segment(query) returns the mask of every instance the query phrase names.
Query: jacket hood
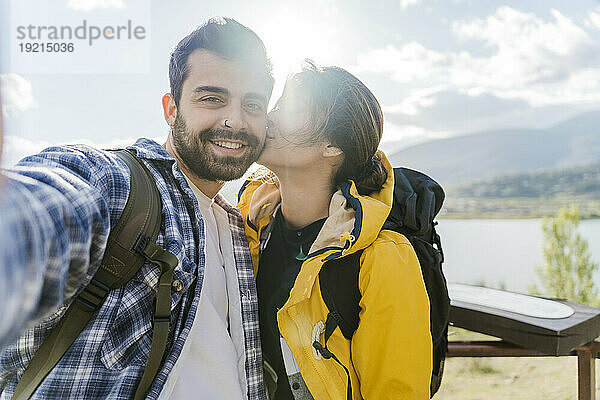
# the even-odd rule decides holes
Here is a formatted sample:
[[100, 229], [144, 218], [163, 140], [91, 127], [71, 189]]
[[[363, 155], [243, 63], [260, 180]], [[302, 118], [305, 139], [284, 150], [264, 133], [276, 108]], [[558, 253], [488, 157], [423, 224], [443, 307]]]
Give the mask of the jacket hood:
[[[333, 195], [329, 207], [329, 214], [323, 226], [309, 252], [308, 258], [333, 250], [324, 260], [328, 260], [352, 253], [365, 248], [375, 241], [391, 209], [393, 199], [394, 177], [393, 170], [384, 153], [380, 151], [377, 152], [388, 173], [387, 179], [380, 191], [364, 196], [358, 193], [355, 183], [351, 180], [343, 183]], [[281, 201], [279, 184], [276, 178], [250, 180], [240, 189], [238, 206], [249, 229], [259, 232], [270, 223], [271, 218]]]

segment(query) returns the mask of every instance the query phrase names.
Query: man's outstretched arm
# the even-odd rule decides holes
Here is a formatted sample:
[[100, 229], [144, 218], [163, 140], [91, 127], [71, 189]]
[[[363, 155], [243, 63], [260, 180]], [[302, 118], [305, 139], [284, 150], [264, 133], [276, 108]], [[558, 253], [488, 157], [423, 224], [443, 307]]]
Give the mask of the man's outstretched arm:
[[[1, 173], [3, 182], [0, 188], [0, 316], [0, 349], [37, 321], [53, 312], [86, 285], [100, 264], [110, 228], [109, 194], [116, 187], [109, 171], [119, 167], [109, 165], [103, 153], [80, 147], [62, 147], [48, 149], [37, 155], [25, 158], [15, 167]], [[125, 202], [128, 189], [128, 181], [121, 188]]]

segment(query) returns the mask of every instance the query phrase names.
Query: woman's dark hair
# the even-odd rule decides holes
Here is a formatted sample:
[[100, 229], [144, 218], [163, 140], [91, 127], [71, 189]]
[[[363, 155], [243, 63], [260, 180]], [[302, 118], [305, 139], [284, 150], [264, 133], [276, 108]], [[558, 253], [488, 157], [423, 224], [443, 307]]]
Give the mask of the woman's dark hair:
[[224, 17], [213, 17], [189, 34], [179, 42], [171, 54], [169, 65], [169, 77], [171, 92], [175, 100], [176, 105], [179, 106], [183, 84], [189, 73], [188, 57], [194, 50], [203, 49], [210, 51], [227, 60], [241, 64], [245, 68], [260, 74], [264, 74], [265, 84], [270, 94], [272, 90], [274, 82], [272, 74], [272, 65], [267, 56], [264, 44], [258, 36], [251, 30], [233, 19]]
[[310, 140], [327, 140], [343, 151], [345, 159], [335, 175], [335, 183], [338, 185], [350, 179], [354, 181], [360, 194], [367, 195], [380, 190], [387, 179], [387, 171], [376, 153], [383, 131], [383, 116], [380, 105], [374, 95], [358, 78], [340, 67], [318, 67], [313, 61], [305, 60], [303, 70], [291, 77], [306, 93], [310, 103], [311, 111], [310, 129], [316, 133]]

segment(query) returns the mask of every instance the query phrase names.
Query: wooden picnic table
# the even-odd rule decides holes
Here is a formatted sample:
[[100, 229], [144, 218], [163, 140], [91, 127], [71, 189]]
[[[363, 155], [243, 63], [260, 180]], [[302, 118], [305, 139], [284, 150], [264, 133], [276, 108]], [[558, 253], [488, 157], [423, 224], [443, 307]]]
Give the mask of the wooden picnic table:
[[462, 284], [448, 284], [451, 299], [450, 322], [453, 326], [499, 338], [497, 341], [451, 341], [448, 347], [448, 357], [536, 357], [559, 356], [578, 356], [578, 400], [595, 400], [595, 360], [600, 352], [600, 343], [594, 340], [600, 336], [600, 309], [564, 300], [543, 298], [500, 290]]

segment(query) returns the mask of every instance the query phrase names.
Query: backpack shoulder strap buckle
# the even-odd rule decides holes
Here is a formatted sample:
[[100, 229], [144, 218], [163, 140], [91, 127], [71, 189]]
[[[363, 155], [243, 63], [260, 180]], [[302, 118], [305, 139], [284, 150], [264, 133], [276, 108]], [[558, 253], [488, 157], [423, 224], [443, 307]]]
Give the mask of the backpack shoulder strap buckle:
[[75, 302], [86, 311], [90, 312], [94, 312], [99, 309], [103, 302], [106, 296], [110, 290], [110, 288], [102, 283], [95, 279], [92, 279], [91, 281], [75, 299]]
[[170, 252], [157, 245], [150, 237], [142, 235], [138, 239], [134, 246], [134, 250], [140, 254], [150, 262], [157, 264], [161, 267], [161, 272], [165, 272], [166, 269], [173, 269], [177, 266], [178, 262], [177, 258]]

